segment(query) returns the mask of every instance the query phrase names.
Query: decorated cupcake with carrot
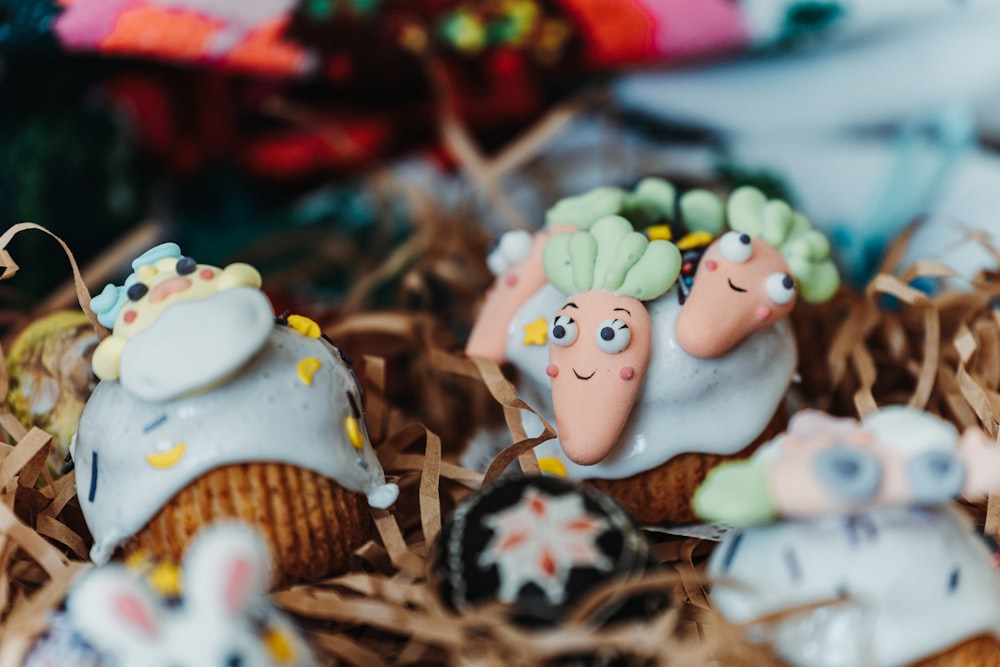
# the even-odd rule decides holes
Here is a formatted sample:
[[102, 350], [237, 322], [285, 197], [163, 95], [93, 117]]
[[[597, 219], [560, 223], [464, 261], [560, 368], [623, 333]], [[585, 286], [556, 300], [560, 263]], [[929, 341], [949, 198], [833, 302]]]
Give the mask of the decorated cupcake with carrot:
[[[513, 363], [522, 375], [519, 391], [543, 416], [553, 419], [559, 437], [536, 448], [544, 472], [588, 481], [616, 498], [641, 521], [653, 524], [694, 522], [690, 497], [711, 467], [731, 456], [746, 456], [753, 447], [777, 434], [784, 427], [783, 399], [796, 369], [797, 351], [787, 317], [798, 299], [819, 302], [833, 296], [840, 283], [825, 238], [787, 204], [747, 187], [734, 191], [726, 205], [704, 190], [681, 194], [664, 181], [660, 217], [640, 233], [625, 216], [604, 216], [575, 231], [552, 234], [546, 241], [540, 261], [548, 282], [525, 300], [505, 327], [504, 359]], [[689, 197], [698, 205], [683, 206]]]

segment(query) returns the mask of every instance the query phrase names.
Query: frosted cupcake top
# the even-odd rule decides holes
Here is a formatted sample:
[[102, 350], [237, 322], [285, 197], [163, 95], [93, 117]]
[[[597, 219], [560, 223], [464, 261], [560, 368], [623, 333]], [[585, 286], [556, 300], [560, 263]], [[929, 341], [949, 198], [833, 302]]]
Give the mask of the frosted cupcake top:
[[[744, 527], [723, 540], [710, 559], [708, 573], [716, 580], [711, 600], [726, 618], [736, 623], [763, 622], [776, 651], [791, 664], [824, 667], [859, 664], [904, 665], [942, 651], [980, 634], [1000, 635], [1000, 586], [994, 550], [949, 500], [961, 494], [974, 499], [1000, 487], [1000, 453], [977, 428], [960, 435], [950, 423], [909, 406], [889, 406], [859, 420], [835, 418], [808, 410], [792, 418], [788, 432], [761, 448], [750, 461], [724, 463], [713, 471], [693, 498], [699, 516]], [[774, 614], [784, 614], [772, 622], [762, 620]], [[794, 611], [820, 602], [819, 607]]]
[[108, 559], [117, 544], [137, 532], [169, 499], [197, 477], [222, 465], [245, 462], [280, 462], [307, 468], [333, 479], [349, 490], [366, 493], [371, 506], [385, 508], [396, 500], [398, 488], [386, 482], [365, 427], [359, 384], [339, 351], [322, 336], [316, 323], [298, 316], [275, 319], [268, 299], [256, 286], [260, 277], [247, 265], [223, 268], [200, 265], [181, 256], [176, 246], [169, 243], [141, 256], [133, 265], [135, 272], [123, 286], [107, 286], [95, 306], [105, 323], [113, 322], [114, 331], [95, 351], [95, 369], [103, 378], [86, 405], [74, 445], [78, 493], [87, 523], [95, 539], [91, 555], [98, 563]]

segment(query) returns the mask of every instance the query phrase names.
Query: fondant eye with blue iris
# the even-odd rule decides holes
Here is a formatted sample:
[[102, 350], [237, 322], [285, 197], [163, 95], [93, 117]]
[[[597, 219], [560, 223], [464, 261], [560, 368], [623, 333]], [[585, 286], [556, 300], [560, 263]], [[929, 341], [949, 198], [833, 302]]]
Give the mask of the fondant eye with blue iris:
[[814, 464], [815, 473], [831, 494], [848, 503], [858, 503], [869, 499], [876, 495], [882, 483], [882, 468], [880, 462], [874, 457], [855, 446], [846, 445], [832, 447], [817, 454]]
[[959, 495], [964, 485], [966, 472], [963, 463], [951, 453], [938, 450], [930, 450], [916, 457], [906, 465], [915, 502], [922, 504], [938, 504], [948, 502]]
[[605, 320], [599, 324], [595, 334], [595, 338], [598, 348], [602, 351], [609, 354], [615, 354], [620, 352], [627, 348], [631, 341], [631, 331], [628, 325], [624, 322], [616, 318]]
[[788, 274], [779, 272], [769, 275], [765, 281], [765, 286], [768, 296], [772, 302], [778, 305], [784, 305], [790, 302], [796, 294], [796, 287], [794, 279]]
[[737, 263], [744, 263], [750, 259], [753, 253], [752, 239], [748, 234], [732, 231], [726, 233], [719, 239], [718, 246], [719, 251], [722, 257], [730, 262]]
[[578, 335], [578, 326], [575, 320], [567, 316], [561, 315], [557, 315], [553, 321], [552, 325], [549, 332], [549, 340], [554, 344], [560, 346], [567, 346], [573, 343], [576, 339]]

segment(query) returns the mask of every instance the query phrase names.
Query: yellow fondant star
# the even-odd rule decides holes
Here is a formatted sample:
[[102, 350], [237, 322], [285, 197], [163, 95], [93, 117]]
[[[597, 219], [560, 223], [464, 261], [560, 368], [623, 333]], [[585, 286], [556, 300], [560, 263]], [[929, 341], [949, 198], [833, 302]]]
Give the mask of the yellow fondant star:
[[548, 321], [541, 317], [536, 320], [524, 326], [525, 334], [523, 341], [523, 345], [544, 345], [547, 343]]
[[539, 459], [539, 468], [541, 472], [554, 476], [563, 478], [567, 477], [567, 471], [564, 463], [555, 457], [544, 457]]

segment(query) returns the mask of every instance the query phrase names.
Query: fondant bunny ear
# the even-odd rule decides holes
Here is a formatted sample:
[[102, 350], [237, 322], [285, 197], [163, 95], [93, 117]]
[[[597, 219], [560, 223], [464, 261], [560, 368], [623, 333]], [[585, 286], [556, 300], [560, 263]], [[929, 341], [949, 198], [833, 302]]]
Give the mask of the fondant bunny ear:
[[74, 584], [67, 599], [67, 612], [73, 624], [91, 645], [103, 653], [119, 657], [124, 665], [129, 663], [124, 657], [151, 651], [161, 638], [163, 627], [159, 600], [143, 582], [128, 572], [125, 567], [118, 565], [110, 565], [86, 571]]
[[268, 590], [270, 556], [263, 539], [247, 525], [236, 523], [214, 525], [201, 532], [189, 547], [184, 561], [183, 580], [186, 601], [190, 603], [192, 609], [204, 613], [204, 618], [229, 618], [242, 614], [261, 600]]

